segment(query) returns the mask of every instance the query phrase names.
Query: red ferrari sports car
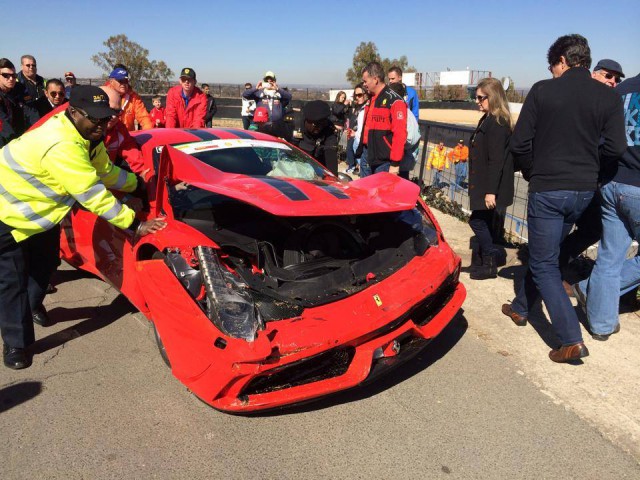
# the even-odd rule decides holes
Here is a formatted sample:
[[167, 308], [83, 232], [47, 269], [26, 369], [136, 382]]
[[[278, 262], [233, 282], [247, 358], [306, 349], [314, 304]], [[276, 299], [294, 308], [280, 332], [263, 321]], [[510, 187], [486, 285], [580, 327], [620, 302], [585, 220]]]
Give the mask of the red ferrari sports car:
[[161, 354], [175, 376], [203, 401], [219, 410], [237, 413], [250, 412], [303, 402], [365, 383], [413, 357], [452, 320], [467, 294], [459, 280], [460, 260], [450, 249], [428, 207], [420, 200], [418, 186], [386, 172], [350, 182], [342, 182], [316, 161], [288, 143], [260, 133], [229, 129], [157, 129], [134, 134], [148, 165], [156, 174], [149, 186], [149, 217], [165, 215], [169, 225], [158, 233], [136, 239], [79, 207], [62, 223], [62, 258], [72, 265], [95, 274], [118, 289], [152, 322]]

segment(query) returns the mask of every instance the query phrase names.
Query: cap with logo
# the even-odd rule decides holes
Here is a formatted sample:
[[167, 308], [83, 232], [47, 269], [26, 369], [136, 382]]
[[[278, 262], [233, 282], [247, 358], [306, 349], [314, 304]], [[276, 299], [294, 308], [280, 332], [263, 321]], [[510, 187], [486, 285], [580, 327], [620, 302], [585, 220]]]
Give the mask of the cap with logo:
[[180, 78], [188, 77], [194, 80], [196, 79], [196, 72], [191, 68], [182, 68], [180, 75]]
[[89, 85], [78, 85], [71, 90], [71, 94], [69, 102], [70, 106], [79, 108], [92, 117], [98, 119], [108, 118], [118, 113], [109, 107], [109, 99], [106, 93], [98, 87]]
[[264, 123], [268, 122], [269, 118], [268, 111], [266, 107], [257, 107], [254, 112], [254, 117], [253, 119], [255, 123]]
[[74, 73], [69, 71], [70, 72], [65, 72], [64, 77], [67, 78], [75, 78], [75, 77]]
[[117, 80], [128, 80], [129, 78], [128, 72], [126, 69], [122, 68], [116, 68], [110, 73], [109, 78], [111, 78]]
[[276, 78], [275, 73], [271, 71], [267, 71], [264, 76], [263, 79], [266, 81], [267, 78], [272, 78], [275, 82]]
[[597, 64], [593, 70], [596, 71], [603, 69], [620, 74], [620, 77], [624, 78], [625, 76], [623, 73], [621, 65], [617, 62], [613, 60], [609, 59], [601, 59]]

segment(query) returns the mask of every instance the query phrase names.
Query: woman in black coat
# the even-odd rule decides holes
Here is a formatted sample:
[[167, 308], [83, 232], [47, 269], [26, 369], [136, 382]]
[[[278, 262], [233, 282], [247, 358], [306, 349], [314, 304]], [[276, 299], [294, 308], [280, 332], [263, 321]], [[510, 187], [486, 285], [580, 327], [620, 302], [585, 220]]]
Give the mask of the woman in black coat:
[[469, 222], [479, 244], [479, 253], [472, 256], [472, 268], [470, 277], [477, 280], [497, 277], [498, 248], [494, 244], [491, 232], [496, 210], [503, 210], [513, 203], [514, 184], [513, 161], [508, 149], [511, 132], [511, 117], [505, 92], [500, 82], [494, 78], [486, 78], [479, 82], [476, 92], [476, 102], [480, 110], [484, 113], [471, 139], [470, 152], [469, 191], [470, 205], [472, 212]]

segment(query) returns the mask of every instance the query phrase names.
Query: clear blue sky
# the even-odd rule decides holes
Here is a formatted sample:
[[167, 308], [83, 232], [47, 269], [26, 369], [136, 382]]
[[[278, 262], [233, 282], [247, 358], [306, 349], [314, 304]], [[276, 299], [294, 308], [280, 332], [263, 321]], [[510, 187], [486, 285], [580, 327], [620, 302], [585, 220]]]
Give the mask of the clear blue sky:
[[351, 65], [354, 51], [361, 41], [374, 41], [383, 57], [398, 57], [404, 54], [420, 72], [472, 69], [492, 71], [495, 77], [510, 75], [518, 88], [527, 87], [539, 79], [548, 77], [545, 51], [558, 36], [569, 33], [580, 33], [589, 39], [594, 63], [601, 58], [613, 58], [621, 63], [628, 77], [640, 73], [640, 29], [638, 23], [640, 4], [639, 0], [600, 1], [586, 0], [446, 1], [327, 1], [322, 2], [263, 0], [196, 2], [157, 1], [149, 2], [111, 0], [105, 2], [58, 0], [53, 2], [36, 0], [13, 4], [20, 11], [2, 25], [0, 56], [8, 57], [18, 66], [21, 54], [30, 53], [37, 57], [39, 73], [45, 77], [60, 76], [68, 69], [80, 77], [100, 76], [101, 72], [90, 60], [91, 55], [104, 50], [102, 43], [110, 36], [122, 33], [149, 50], [151, 59], [164, 60], [177, 74], [184, 65], [195, 68], [200, 82], [219, 83], [257, 82], [267, 69], [275, 72], [281, 85], [306, 83], [341, 86], [346, 83], [345, 72]]

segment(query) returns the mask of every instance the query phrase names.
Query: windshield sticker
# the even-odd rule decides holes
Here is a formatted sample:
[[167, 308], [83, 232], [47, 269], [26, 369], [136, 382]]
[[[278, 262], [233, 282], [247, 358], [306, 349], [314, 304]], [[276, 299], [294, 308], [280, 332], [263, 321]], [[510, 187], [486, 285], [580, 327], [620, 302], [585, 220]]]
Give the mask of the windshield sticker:
[[202, 141], [184, 144], [175, 146], [176, 149], [188, 154], [192, 154], [204, 151], [247, 147], [256, 148], [267, 148], [291, 151], [291, 148], [285, 144], [277, 142], [252, 139], [216, 139], [214, 140]]

